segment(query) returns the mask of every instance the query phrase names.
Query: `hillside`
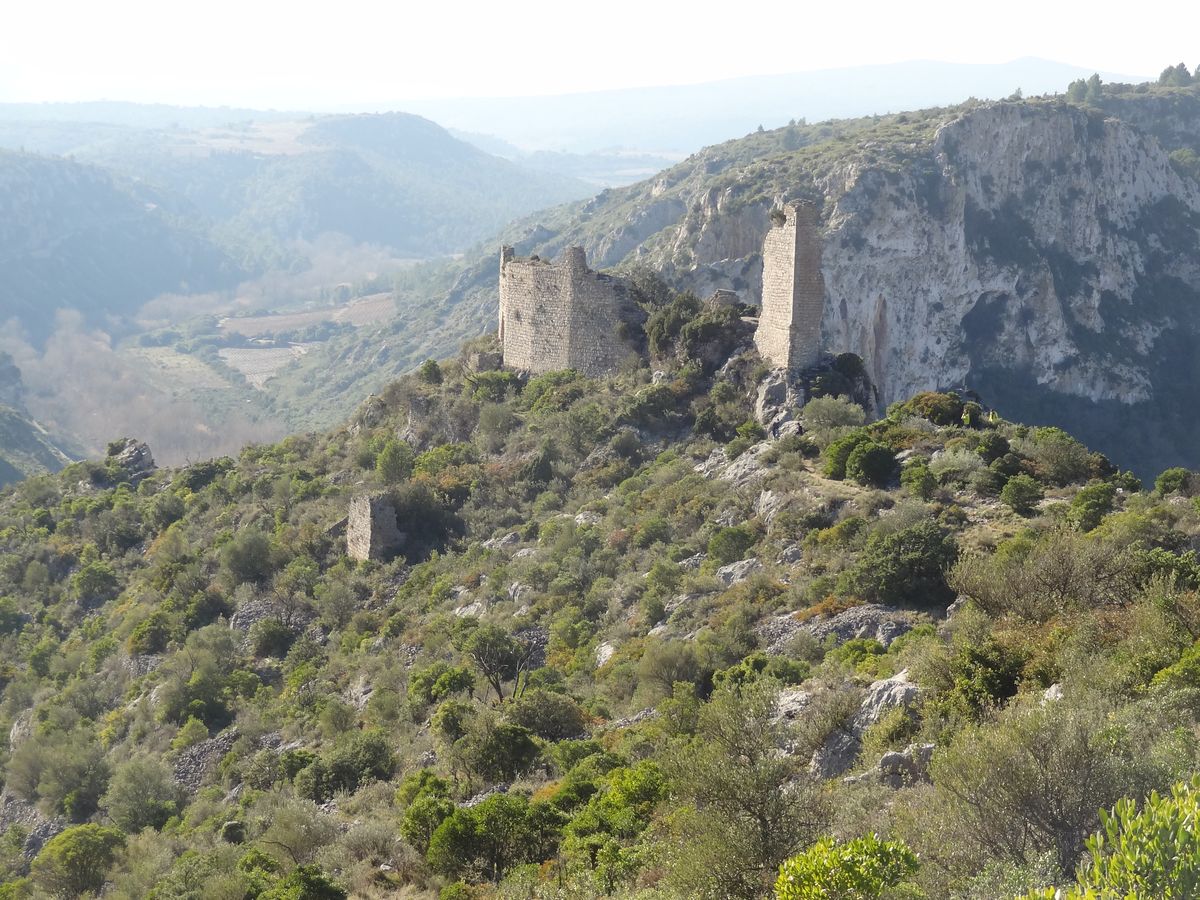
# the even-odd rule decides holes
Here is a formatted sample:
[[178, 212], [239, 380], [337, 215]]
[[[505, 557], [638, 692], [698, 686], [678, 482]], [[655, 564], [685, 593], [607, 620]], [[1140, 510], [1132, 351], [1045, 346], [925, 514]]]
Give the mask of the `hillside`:
[[63, 159], [0, 150], [0, 321], [12, 321], [39, 340], [52, 329], [56, 310], [75, 309], [96, 324], [131, 313], [160, 293], [201, 292], [231, 287], [246, 274], [227, 252], [214, 242], [204, 229], [180, 216], [178, 203], [141, 184], [99, 168]]
[[[953, 394], [921, 394], [874, 419], [846, 398], [819, 396], [774, 440], [755, 421], [765, 367], [753, 351], [737, 351], [736, 316], [700, 306], [646, 277], [638, 284], [656, 354], [650, 367], [595, 381], [564, 371], [528, 379], [464, 366], [486, 343], [392, 383], [341, 427], [180, 469], [156, 470], [136, 441], [115, 442], [108, 457], [0, 491], [0, 729], [6, 737], [0, 805], [0, 879], [8, 898], [103, 889], [105, 897], [765, 897], [784, 859], [845, 841], [879, 835], [890, 897], [995, 899], [1070, 880], [1103, 808], [1187, 778], [1197, 767], [1195, 640], [1200, 631], [1200, 488], [1192, 472], [1166, 471], [1151, 490], [1060, 430], [1015, 424]], [[404, 530], [403, 556], [358, 562], [346, 556], [349, 502], [367, 491], [388, 498]], [[818, 383], [833, 393], [861, 378], [862, 364], [847, 355]]]
[[24, 478], [58, 471], [73, 459], [45, 429], [30, 417], [24, 403], [25, 390], [20, 371], [6, 353], [0, 352], [0, 487], [19, 481]]
[[[595, 267], [647, 266], [703, 296], [717, 288], [738, 290], [751, 303], [757, 300], [761, 244], [772, 205], [799, 196], [819, 200], [825, 209], [826, 346], [867, 359], [884, 405], [920, 390], [964, 386], [978, 390], [1014, 419], [1065, 427], [1144, 476], [1171, 465], [1199, 465], [1200, 432], [1186, 400], [1200, 383], [1191, 348], [1200, 335], [1199, 192], [1194, 161], [1200, 127], [1200, 92], [1195, 88], [1108, 85], [1093, 106], [1036, 98], [783, 128], [710, 147], [653, 179], [525, 220], [503, 234], [521, 252], [553, 256], [567, 245], [582, 244]], [[463, 273], [440, 307], [442, 352], [492, 317], [495, 304], [495, 262], [491, 246]]]

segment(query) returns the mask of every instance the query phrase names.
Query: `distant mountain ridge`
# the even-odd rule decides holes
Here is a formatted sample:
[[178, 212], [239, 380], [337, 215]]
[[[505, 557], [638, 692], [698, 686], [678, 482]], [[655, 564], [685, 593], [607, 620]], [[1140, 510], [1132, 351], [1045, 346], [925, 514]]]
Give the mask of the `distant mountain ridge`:
[[[753, 76], [705, 83], [543, 96], [430, 99], [398, 102], [396, 107], [426, 115], [452, 128], [491, 135], [527, 150], [556, 150], [584, 153], [617, 146], [645, 151], [689, 153], [763, 126], [769, 130], [801, 118], [810, 122], [890, 113], [960, 102], [963, 98], [1000, 99], [1020, 89], [1027, 95], [1062, 91], [1071, 80], [1089, 77], [1094, 70], [1037, 58], [1024, 58], [998, 64], [965, 64], [921, 60], [772, 75]], [[1104, 81], [1139, 81], [1143, 78], [1101, 71]]]
[[[101, 128], [97, 142], [77, 145], [71, 159], [0, 150], [0, 320], [14, 317], [36, 337], [44, 335], [57, 308], [80, 308], [93, 322], [128, 314], [159, 294], [219, 291], [284, 260], [283, 244], [336, 231], [355, 242], [390, 247], [398, 256], [438, 256], [461, 250], [536, 208], [588, 195], [593, 189], [568, 177], [536, 174], [456, 139], [434, 123], [416, 116], [392, 115], [284, 120], [207, 130], [155, 131]], [[0, 135], [13, 142], [13, 124], [0, 122]], [[50, 141], [61, 147], [60, 122], [50, 132]], [[39, 127], [29, 126], [28, 135], [36, 139]]]

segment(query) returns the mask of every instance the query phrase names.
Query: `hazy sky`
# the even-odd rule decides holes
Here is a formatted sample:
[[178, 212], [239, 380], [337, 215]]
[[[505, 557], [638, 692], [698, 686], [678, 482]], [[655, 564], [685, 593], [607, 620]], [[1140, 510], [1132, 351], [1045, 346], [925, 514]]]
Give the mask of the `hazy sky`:
[[919, 59], [965, 62], [1000, 62], [1031, 55], [1127, 75], [1153, 75], [1170, 62], [1200, 63], [1200, 3], [1160, 3], [1139, 13], [1126, 3], [1012, 0], [987, 6], [958, 0], [816, 3], [811, 0], [759, 0], [755, 3], [659, 0], [492, 0], [485, 2], [326, 0], [7, 0], [0, 15], [0, 101], [115, 99], [185, 104], [266, 106], [317, 109], [378, 104], [415, 97], [523, 95], [714, 80], [729, 77]]

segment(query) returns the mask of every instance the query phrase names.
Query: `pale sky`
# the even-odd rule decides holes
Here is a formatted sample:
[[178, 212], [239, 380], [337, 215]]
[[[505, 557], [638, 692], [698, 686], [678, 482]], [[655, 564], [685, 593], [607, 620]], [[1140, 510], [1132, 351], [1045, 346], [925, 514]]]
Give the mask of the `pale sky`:
[[1152, 76], [1173, 62], [1200, 63], [1200, 3], [1178, 0], [1140, 7], [1101, 1], [1015, 0], [986, 4], [960, 0], [861, 2], [660, 0], [508, 0], [437, 2], [337, 0], [6, 0], [0, 13], [0, 102], [106, 100], [326, 110], [382, 104], [418, 97], [527, 95], [709, 81], [732, 77], [922, 59], [998, 63], [1029, 55], [1126, 75]]

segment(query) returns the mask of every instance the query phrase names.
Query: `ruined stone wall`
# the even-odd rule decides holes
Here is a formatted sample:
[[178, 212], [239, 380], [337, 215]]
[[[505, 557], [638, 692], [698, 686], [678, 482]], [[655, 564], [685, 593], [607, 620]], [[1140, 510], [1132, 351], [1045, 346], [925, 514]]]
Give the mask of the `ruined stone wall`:
[[801, 202], [788, 205], [783, 212], [784, 220], [770, 229], [764, 240], [763, 255], [762, 306], [755, 342], [761, 355], [777, 367], [800, 370], [816, 365], [820, 355], [820, 331], [824, 305], [824, 285], [821, 273], [821, 241], [818, 210], [815, 205]]
[[591, 376], [613, 373], [634, 350], [625, 337], [627, 330], [639, 320], [640, 312], [621, 280], [588, 270], [583, 248], [571, 247], [556, 264], [536, 258], [516, 259], [509, 247], [501, 250], [499, 331], [505, 366], [536, 373], [572, 368]]
[[347, 554], [352, 558], [360, 561], [389, 559], [401, 551], [404, 538], [399, 530], [395, 506], [386, 494], [364, 494], [353, 496], [350, 503], [346, 528]]

